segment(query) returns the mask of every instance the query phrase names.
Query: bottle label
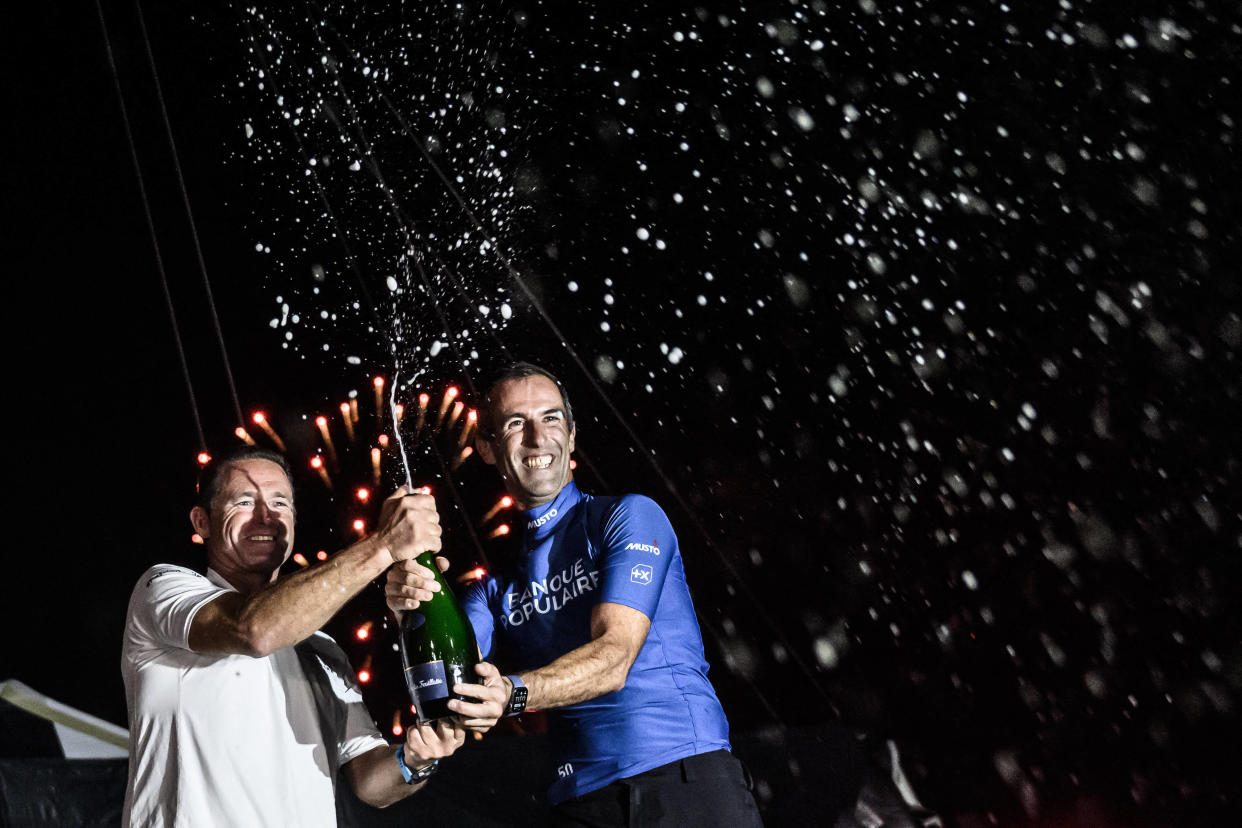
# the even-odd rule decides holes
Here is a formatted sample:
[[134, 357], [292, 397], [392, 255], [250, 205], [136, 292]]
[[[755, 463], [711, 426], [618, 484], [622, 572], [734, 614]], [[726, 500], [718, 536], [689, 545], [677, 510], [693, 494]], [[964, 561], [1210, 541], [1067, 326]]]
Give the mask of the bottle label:
[[406, 671], [406, 681], [411, 694], [416, 695], [419, 701], [424, 703], [449, 696], [449, 683], [446, 679], [446, 675], [443, 660], [409, 666]]

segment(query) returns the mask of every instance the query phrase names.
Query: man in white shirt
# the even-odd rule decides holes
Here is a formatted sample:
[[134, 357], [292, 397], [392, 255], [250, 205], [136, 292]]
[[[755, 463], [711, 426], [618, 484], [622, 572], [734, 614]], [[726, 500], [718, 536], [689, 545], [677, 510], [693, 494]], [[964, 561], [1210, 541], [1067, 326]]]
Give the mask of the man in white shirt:
[[[485, 729], [496, 721], [461, 717], [408, 728], [403, 746], [395, 751], [380, 737], [364, 705], [346, 657], [329, 637], [317, 631], [342, 605], [395, 562], [441, 548], [439, 520], [432, 497], [399, 490], [385, 503], [379, 530], [317, 566], [277, 580], [278, 569], [293, 551], [295, 510], [288, 466], [279, 454], [248, 446], [208, 466], [190, 520], [207, 545], [207, 575], [177, 566], [158, 565], [145, 572], [130, 597], [122, 655], [132, 747], [125, 807], [125, 825], [336, 825], [335, 788], [339, 769], [362, 801], [381, 808], [411, 794], [434, 771], [437, 762], [463, 745], [466, 728]], [[427, 570], [416, 597], [427, 601], [438, 587]], [[485, 686], [500, 683], [494, 666], [483, 664], [478, 671]]]

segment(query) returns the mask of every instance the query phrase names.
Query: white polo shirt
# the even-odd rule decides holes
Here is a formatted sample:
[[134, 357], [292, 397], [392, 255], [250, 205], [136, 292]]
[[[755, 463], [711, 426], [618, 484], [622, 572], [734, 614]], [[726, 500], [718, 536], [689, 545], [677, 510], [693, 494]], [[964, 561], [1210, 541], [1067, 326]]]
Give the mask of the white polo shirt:
[[189, 630], [196, 611], [224, 592], [236, 590], [210, 569], [206, 576], [178, 566], [156, 565], [143, 574], [131, 596], [124, 635], [122, 669], [128, 704], [131, 751], [124, 820], [125, 826], [332, 826], [336, 825], [334, 768], [386, 742], [380, 737], [363, 702], [346, 657], [328, 636], [317, 632], [316, 650], [331, 662], [321, 680], [340, 709], [332, 712], [345, 724], [338, 744], [325, 745], [314, 695], [295, 649], [289, 646], [267, 657], [197, 655], [188, 648]]

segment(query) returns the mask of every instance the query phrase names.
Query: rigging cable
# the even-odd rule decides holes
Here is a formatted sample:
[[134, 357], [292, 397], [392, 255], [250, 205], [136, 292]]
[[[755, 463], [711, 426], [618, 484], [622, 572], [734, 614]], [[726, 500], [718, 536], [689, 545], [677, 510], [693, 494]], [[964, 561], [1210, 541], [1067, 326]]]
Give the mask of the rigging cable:
[[208, 306], [219, 346], [238, 424], [244, 430], [246, 425], [232, 372], [229, 358], [214, 299], [197, 230], [165, 102], [140, 2], [135, 0], [139, 24], [155, 88], [180, 189], [190, 228], [199, 267], [208, 301]]
[[95, 3], [103, 36], [106, 53], [121, 114], [128, 146], [137, 181], [146, 224], [150, 235], [163, 294], [173, 332], [182, 373], [190, 400], [192, 413], [200, 450], [204, 453], [207, 449], [199, 408], [189, 370], [185, 352], [150, 206], [144, 178], [142, 173], [131, 124], [125, 102], [112, 46], [100, 0]]

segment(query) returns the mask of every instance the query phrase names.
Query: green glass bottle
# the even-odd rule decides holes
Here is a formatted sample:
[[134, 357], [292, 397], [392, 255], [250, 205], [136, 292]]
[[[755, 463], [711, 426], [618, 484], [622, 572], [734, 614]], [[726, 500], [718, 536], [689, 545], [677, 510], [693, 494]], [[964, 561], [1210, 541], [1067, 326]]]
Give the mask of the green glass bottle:
[[479, 659], [479, 652], [472, 626], [444, 579], [431, 552], [423, 552], [416, 561], [432, 571], [441, 588], [430, 601], [422, 602], [417, 610], [404, 611], [401, 622], [399, 643], [406, 684], [419, 720], [423, 723], [453, 715], [446, 705], [451, 697], [467, 701], [475, 700], [451, 692], [452, 686], [458, 683], [478, 683], [480, 679], [475, 669]]

